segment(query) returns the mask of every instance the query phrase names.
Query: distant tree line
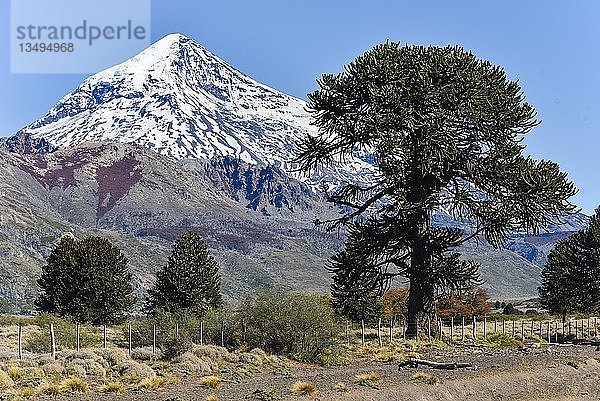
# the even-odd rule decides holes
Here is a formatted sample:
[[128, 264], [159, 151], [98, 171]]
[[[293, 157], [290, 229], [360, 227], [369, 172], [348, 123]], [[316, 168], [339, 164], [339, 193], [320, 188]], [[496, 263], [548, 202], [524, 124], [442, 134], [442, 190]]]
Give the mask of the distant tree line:
[[[70, 317], [79, 323], [104, 324], [113, 324], [122, 322], [136, 303], [136, 299], [131, 281], [132, 275], [128, 268], [128, 261], [121, 251], [107, 239], [99, 236], [91, 236], [79, 241], [70, 236], [64, 236], [52, 251], [42, 271], [38, 284], [41, 290], [35, 304], [38, 311], [51, 313], [64, 317]], [[154, 287], [150, 289], [144, 303], [144, 309], [149, 315], [161, 311], [189, 314], [201, 319], [212, 308], [219, 308], [223, 303], [220, 291], [220, 275], [216, 261], [210, 253], [207, 245], [198, 234], [188, 231], [175, 240], [171, 254], [166, 265], [159, 269]]]

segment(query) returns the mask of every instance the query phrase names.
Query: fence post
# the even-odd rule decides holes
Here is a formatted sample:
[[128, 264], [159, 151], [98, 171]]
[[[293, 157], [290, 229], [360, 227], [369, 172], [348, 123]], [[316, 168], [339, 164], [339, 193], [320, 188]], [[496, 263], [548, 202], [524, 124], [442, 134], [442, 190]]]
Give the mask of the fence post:
[[542, 325], [542, 321], [539, 321], [539, 338], [542, 339], [543, 339]]
[[156, 324], [153, 324], [153, 338], [152, 351], [153, 355], [156, 355]]
[[364, 347], [365, 341], [365, 324], [364, 319], [361, 319], [361, 342]]
[[461, 332], [461, 339], [464, 344], [465, 338], [465, 319], [463, 315], [462, 319]]
[[416, 335], [416, 340], [418, 341], [420, 340], [419, 331], [419, 320], [417, 319], [415, 319]]
[[442, 341], [443, 341], [444, 334], [443, 331], [443, 322], [441, 318], [439, 320], [439, 340]]
[[382, 347], [383, 343], [382, 344], [381, 326], [381, 318], [379, 318], [378, 321], [377, 333], [378, 335], [378, 343], [379, 347]]
[[403, 340], [406, 340], [406, 336], [407, 322], [405, 318], [403, 318], [402, 331]]
[[54, 324], [52, 323], [50, 323], [50, 332], [51, 348], [51, 352], [53, 359], [56, 359], [56, 346], [54, 328]]
[[103, 348], [106, 349], [107, 347], [107, 326], [105, 325], [103, 325]]
[[76, 323], [76, 349], [78, 353], [80, 350], [80, 323]]
[[590, 324], [590, 319], [588, 316], [587, 323], [587, 336], [590, 337], [591, 337]]
[[523, 319], [521, 322], [521, 339], [524, 343], [525, 339], [525, 330], [524, 328], [525, 322]]
[[503, 318], [502, 323], [502, 333], [505, 334], [505, 321]]
[[392, 344], [393, 340], [393, 319], [389, 319], [389, 341], [390, 345]]
[[475, 343], [477, 336], [477, 326], [476, 317], [477, 316], [473, 315], [473, 323], [472, 332], [473, 340]]
[[[245, 344], [246, 340], [246, 333], [247, 327], [246, 329], [245, 319], [242, 319], [242, 339]], [[346, 324], [346, 328], [348, 331], [348, 321]], [[349, 337], [347, 334], [348, 340], [348, 344], [349, 342]]]
[[548, 342], [550, 345], [551, 341], [551, 323], [549, 320], [547, 323], [547, 336]]
[[534, 338], [534, 322], [535, 321], [531, 320], [531, 338]]
[[555, 332], [555, 343], [559, 344], [558, 343], [558, 324], [555, 320], [554, 324]]
[[18, 329], [18, 352], [19, 360], [21, 360], [23, 359], [22, 350], [22, 326], [23, 325], [19, 324]]
[[428, 341], [431, 342], [431, 321], [429, 317], [428, 318], [428, 326], [427, 331], [428, 337]]
[[203, 321], [200, 321], [199, 336], [200, 334], [200, 345], [203, 345]]
[[225, 346], [224, 339], [224, 319], [223, 321], [222, 319], [220, 328], [221, 346], [223, 347]]
[[132, 349], [132, 327], [131, 323], [129, 323], [128, 328], [128, 354], [131, 355]]
[[454, 317], [451, 317], [450, 328], [450, 341], [452, 344], [454, 337]]
[[347, 321], [346, 324], [346, 341], [348, 348], [350, 345], [349, 328], [349, 324]]
[[485, 339], [487, 336], [487, 317], [484, 317], [483, 330], [483, 335]]
[[515, 338], [515, 330], [516, 322], [513, 318], [512, 323], [512, 337]]
[[494, 322], [494, 333], [497, 333], [497, 320], [495, 317]]
[[176, 338], [179, 338], [179, 325], [180, 324], [176, 323], [176, 328], [175, 326], [176, 330]]

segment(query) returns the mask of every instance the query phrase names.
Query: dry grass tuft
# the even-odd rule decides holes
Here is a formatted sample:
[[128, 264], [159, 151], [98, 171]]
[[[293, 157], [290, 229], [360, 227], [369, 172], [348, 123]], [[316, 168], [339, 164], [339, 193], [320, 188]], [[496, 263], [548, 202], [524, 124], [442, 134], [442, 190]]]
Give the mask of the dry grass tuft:
[[19, 394], [21, 398], [32, 398], [35, 396], [35, 392], [31, 388], [27, 387], [27, 388], [22, 389]]
[[106, 393], [122, 394], [126, 392], [128, 390], [127, 389], [122, 383], [118, 382], [110, 382], [100, 387], [100, 391]]
[[205, 398], [205, 401], [219, 401], [218, 397], [215, 395], [210, 395]]
[[41, 395], [56, 396], [60, 395], [62, 393], [62, 389], [58, 384], [54, 383], [42, 383], [40, 387], [37, 389], [37, 393]]
[[164, 386], [167, 384], [167, 380], [165, 378], [157, 376], [151, 376], [153, 377], [148, 377], [141, 380], [137, 385], [139, 389], [147, 390], [151, 390], [159, 388]]
[[70, 377], [65, 379], [60, 383], [60, 387], [65, 391], [75, 393], [85, 393], [89, 391], [89, 387], [87, 383], [82, 379], [78, 377]]
[[374, 372], [373, 372], [362, 374], [355, 376], [355, 380], [357, 384], [365, 386], [370, 387], [376, 388], [378, 383], [382, 380], [382, 377], [378, 375], [378, 374]]
[[334, 385], [333, 389], [339, 392], [344, 392], [348, 391], [348, 389], [347, 385], [343, 382], [338, 382]]
[[200, 378], [200, 385], [206, 387], [215, 389], [219, 387], [221, 383], [221, 378], [217, 376], [211, 375], [209, 376], [205, 376]]
[[22, 372], [19, 368], [14, 366], [10, 366], [7, 371], [8, 374], [11, 379], [16, 382], [20, 381], [22, 377]]
[[291, 388], [292, 393], [299, 395], [305, 395], [312, 396], [316, 394], [316, 389], [314, 385], [312, 383], [308, 382], [300, 381], [298, 381], [293, 384], [292, 389]]
[[429, 384], [430, 385], [436, 385], [440, 383], [441, 382], [440, 378], [436, 376], [429, 373], [423, 372], [416, 372], [411, 378], [412, 381]]
[[0, 370], [0, 388], [4, 388], [11, 387], [14, 383], [13, 381], [7, 372]]

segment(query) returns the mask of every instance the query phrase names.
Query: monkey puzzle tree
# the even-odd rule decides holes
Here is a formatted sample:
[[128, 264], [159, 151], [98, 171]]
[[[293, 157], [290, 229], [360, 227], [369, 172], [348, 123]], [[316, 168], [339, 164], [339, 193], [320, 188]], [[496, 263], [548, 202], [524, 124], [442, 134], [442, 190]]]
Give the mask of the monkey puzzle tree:
[[600, 207], [592, 217], [589, 225], [586, 229], [573, 234], [568, 238], [560, 240], [549, 254], [548, 259], [542, 271], [541, 285], [538, 289], [541, 302], [550, 312], [561, 315], [564, 323], [567, 314], [575, 312], [592, 313], [600, 311]]
[[[459, 259], [453, 249], [473, 237], [482, 237], [494, 246], [501, 246], [510, 231], [518, 229], [534, 232], [576, 208], [568, 200], [577, 191], [556, 163], [523, 156], [522, 137], [538, 124], [533, 107], [527, 103], [518, 82], [509, 80], [502, 68], [481, 60], [459, 47], [437, 47], [403, 46], [397, 43], [386, 43], [377, 46], [347, 65], [343, 73], [323, 75], [319, 82], [319, 89], [309, 95], [309, 108], [319, 132], [316, 136], [308, 135], [301, 140], [297, 161], [305, 172], [333, 163], [344, 165], [360, 152], [371, 153], [376, 171], [365, 184], [346, 182], [336, 190], [327, 193], [328, 200], [345, 208], [346, 212], [338, 218], [316, 222], [332, 229], [341, 224], [349, 227], [344, 252], [367, 261], [364, 265], [334, 259], [329, 267], [334, 273], [345, 271], [381, 292], [394, 276], [402, 276], [410, 281], [408, 307], [409, 322], [407, 336], [415, 336], [417, 319], [435, 318], [435, 292], [442, 287], [458, 288], [472, 285], [478, 280], [476, 263]], [[469, 229], [432, 225], [432, 216], [440, 209], [447, 211]]]
[[188, 312], [199, 318], [204, 317], [210, 308], [221, 307], [223, 302], [220, 290], [220, 275], [217, 264], [207, 245], [199, 235], [193, 232], [186, 232], [175, 240], [167, 264], [158, 271], [155, 285], [148, 293], [146, 309], [152, 311], [160, 309], [173, 313], [181, 313]]

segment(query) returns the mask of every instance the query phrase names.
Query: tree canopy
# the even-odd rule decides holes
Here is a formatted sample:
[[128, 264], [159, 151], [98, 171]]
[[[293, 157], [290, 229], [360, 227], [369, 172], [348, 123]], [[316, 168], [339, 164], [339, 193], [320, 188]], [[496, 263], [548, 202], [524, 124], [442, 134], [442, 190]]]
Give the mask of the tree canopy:
[[217, 264], [210, 252], [207, 245], [198, 234], [188, 231], [175, 240], [168, 263], [157, 272], [155, 286], [148, 291], [147, 309], [151, 310], [162, 309], [169, 312], [189, 312], [199, 318], [204, 317], [210, 308], [215, 308], [222, 305], [222, 296], [220, 292], [220, 276]]
[[[476, 263], [463, 260], [453, 249], [471, 238], [482, 238], [499, 247], [512, 230], [536, 232], [576, 208], [568, 199], [577, 191], [556, 163], [524, 156], [522, 138], [538, 124], [534, 108], [527, 103], [518, 82], [509, 80], [502, 68], [477, 58], [460, 47], [406, 46], [391, 42], [377, 46], [358, 57], [339, 74], [326, 74], [318, 81], [319, 89], [309, 95], [309, 109], [319, 130], [318, 135], [307, 135], [300, 141], [297, 161], [306, 172], [328, 165], [344, 166], [361, 154], [369, 154], [377, 171], [362, 182], [342, 182], [337, 188], [327, 193], [328, 200], [343, 207], [346, 212], [340, 217], [318, 223], [332, 229], [342, 224], [348, 226], [343, 258], [335, 257], [329, 265], [331, 272], [354, 276], [353, 280], [364, 280], [362, 286], [383, 291], [395, 276], [407, 277], [410, 283], [409, 306], [409, 336], [415, 336], [415, 321], [435, 313], [434, 293], [441, 288], [452, 289], [470, 287], [479, 282]], [[445, 226], [432, 224], [434, 213], [448, 213], [458, 224]], [[348, 263], [349, 257], [368, 263]]]
[[38, 311], [58, 314], [60, 316], [69, 316], [82, 323], [103, 324], [119, 323], [124, 319], [125, 313], [131, 309], [135, 302], [131, 280], [132, 276], [127, 267], [127, 258], [108, 239], [97, 236], [91, 236], [79, 241], [69, 236], [64, 236], [52, 251], [38, 281], [41, 291], [35, 303]]

